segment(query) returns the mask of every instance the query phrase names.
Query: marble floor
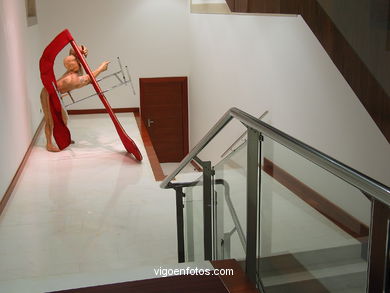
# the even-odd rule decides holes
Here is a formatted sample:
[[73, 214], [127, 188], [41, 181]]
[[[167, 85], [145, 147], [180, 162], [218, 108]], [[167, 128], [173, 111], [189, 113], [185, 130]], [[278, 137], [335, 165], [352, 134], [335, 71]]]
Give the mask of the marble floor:
[[[45, 139], [41, 132], [7, 206], [0, 218], [0, 293], [45, 292], [156, 277], [153, 269], [180, 267], [177, 263], [175, 194], [172, 190], [163, 190], [155, 180], [134, 117], [131, 113], [118, 114], [119, 119], [126, 131], [139, 147], [144, 158], [142, 163], [137, 162], [132, 156], [127, 154], [109, 117], [104, 114], [70, 116], [70, 128], [75, 144], [60, 153], [48, 153], [44, 147]], [[266, 256], [359, 244], [356, 240], [345, 233], [274, 180], [265, 176], [265, 188], [263, 198], [262, 225], [263, 236], [262, 255]], [[244, 230], [246, 226], [245, 201], [242, 197], [246, 182], [242, 164], [246, 160], [245, 152], [236, 152], [216, 168], [216, 176], [229, 182], [232, 201]], [[201, 175], [190, 164], [175, 179], [187, 182], [195, 180]], [[244, 254], [237, 236], [231, 240], [231, 256], [242, 260]], [[224, 209], [224, 225], [229, 232], [233, 225], [228, 212]], [[162, 166], [166, 174], [170, 174], [177, 167], [178, 163], [169, 163]], [[211, 266], [198, 258], [193, 259], [198, 262], [196, 266]], [[193, 212], [194, 217], [189, 221], [196, 223], [201, 214]], [[202, 248], [203, 244], [194, 240], [193, 247]], [[192, 200], [196, 203], [195, 189]], [[195, 236], [204, 234], [199, 230]], [[182, 264], [186, 267], [196, 264]]]
[[[42, 292], [42, 290], [56, 290], [80, 286], [104, 283], [104, 276], [116, 275], [129, 280], [133, 278], [132, 272], [145, 270], [157, 265], [172, 265], [177, 264], [175, 204], [174, 191], [160, 189], [159, 183], [155, 181], [134, 116], [130, 113], [118, 114], [119, 119], [126, 131], [139, 147], [144, 158], [141, 164], [126, 153], [108, 115], [102, 114], [70, 116], [70, 128], [75, 144], [60, 153], [48, 153], [44, 147], [44, 137], [42, 133], [32, 151], [27, 163], [8, 204], [0, 219], [0, 292]], [[51, 279], [47, 288], [37, 285]]]

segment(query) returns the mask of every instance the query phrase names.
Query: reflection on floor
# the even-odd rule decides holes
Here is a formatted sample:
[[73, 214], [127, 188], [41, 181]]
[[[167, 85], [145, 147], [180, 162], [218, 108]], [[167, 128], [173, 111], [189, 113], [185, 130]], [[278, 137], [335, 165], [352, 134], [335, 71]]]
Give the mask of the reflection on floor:
[[126, 153], [108, 115], [101, 114], [72, 116], [70, 120], [70, 127], [72, 138], [76, 143], [60, 153], [49, 153], [44, 148], [44, 138], [42, 134], [32, 152], [24, 171], [6, 208], [0, 219], [0, 292], [35, 292], [32, 287], [21, 288], [32, 284], [28, 280], [52, 279], [51, 285], [46, 290], [54, 290], [72, 288], [71, 274], [77, 276], [76, 286], [105, 283], [102, 276], [127, 275], [127, 281], [132, 279], [131, 273], [123, 273], [163, 264], [168, 265], [177, 263], [176, 244], [175, 199], [172, 190], [162, 190], [155, 180], [133, 115], [129, 113], [117, 115], [124, 128], [139, 147], [144, 158], [143, 162], [139, 163]]

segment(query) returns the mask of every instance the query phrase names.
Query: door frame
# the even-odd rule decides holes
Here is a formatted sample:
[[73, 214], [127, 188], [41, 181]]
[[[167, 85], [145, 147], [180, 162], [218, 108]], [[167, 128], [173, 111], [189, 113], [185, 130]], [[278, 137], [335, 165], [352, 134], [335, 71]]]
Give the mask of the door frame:
[[188, 77], [184, 76], [180, 77], [161, 77], [143, 78], [139, 78], [140, 92], [140, 107], [141, 119], [143, 122], [142, 110], [145, 103], [144, 98], [144, 86], [148, 84], [176, 82], [181, 83], [182, 87], [182, 110], [183, 116], [182, 114], [183, 142], [183, 148], [184, 158], [189, 152], [189, 133], [188, 110]]

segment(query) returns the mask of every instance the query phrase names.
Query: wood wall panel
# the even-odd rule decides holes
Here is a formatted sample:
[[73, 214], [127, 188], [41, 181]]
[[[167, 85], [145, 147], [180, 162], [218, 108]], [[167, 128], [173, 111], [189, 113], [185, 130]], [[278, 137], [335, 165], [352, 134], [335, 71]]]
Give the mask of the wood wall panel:
[[[375, 78], [367, 67], [336, 26], [319, 3], [315, 0], [226, 0], [232, 12], [265, 13], [300, 14], [313, 32], [345, 79], [349, 84], [376, 124], [390, 144], [390, 97], [381, 85]], [[355, 38], [362, 37], [356, 34]], [[369, 40], [361, 40], [361, 42], [366, 42]], [[390, 25], [390, 16], [389, 18], [389, 27]]]
[[301, 5], [300, 0], [280, 0], [280, 13], [285, 14], [299, 14], [300, 8]]
[[251, 11], [261, 11], [264, 13], [277, 13], [277, 11], [280, 11], [280, 0], [269, 1], [267, 0], [259, 0], [255, 1], [252, 0], [248, 1], [248, 10]]
[[245, 12], [249, 10], [248, 2], [250, 1], [246, 0], [242, 0], [238, 1], [236, 0], [235, 3], [235, 10], [236, 8], [235, 12]]
[[226, 0], [226, 2], [231, 12], [232, 11], [236, 11], [235, 8], [235, 0]]

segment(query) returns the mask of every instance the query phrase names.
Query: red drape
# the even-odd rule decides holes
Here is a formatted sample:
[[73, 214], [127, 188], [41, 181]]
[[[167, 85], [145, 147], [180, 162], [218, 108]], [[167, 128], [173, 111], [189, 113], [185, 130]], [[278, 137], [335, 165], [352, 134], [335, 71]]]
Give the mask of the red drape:
[[53, 69], [55, 59], [59, 52], [69, 43], [72, 45], [83, 67], [91, 79], [92, 84], [110, 116], [113, 122], [121, 140], [124, 146], [128, 152], [133, 154], [136, 159], [140, 161], [142, 160], [142, 156], [138, 148], [132, 139], [128, 136], [119, 122], [113, 111], [101, 90], [84, 57], [81, 53], [78, 47], [69, 31], [66, 29], [54, 38], [55, 39], [46, 47], [40, 60], [40, 69], [42, 82], [49, 95], [50, 107], [53, 120], [53, 136], [58, 146], [61, 150], [67, 147], [71, 142], [71, 136], [69, 130], [63, 121], [62, 116], [62, 111], [60, 98], [57, 95], [56, 90], [57, 84]]
[[53, 136], [58, 146], [61, 150], [67, 147], [71, 142], [71, 136], [69, 130], [63, 121], [62, 116], [61, 104], [53, 84], [57, 87], [56, 79], [54, 74], [53, 67], [55, 59], [58, 54], [73, 38], [69, 31], [66, 29], [58, 35], [55, 38], [45, 49], [40, 60], [40, 70], [42, 82], [49, 95], [50, 108], [53, 120]]

